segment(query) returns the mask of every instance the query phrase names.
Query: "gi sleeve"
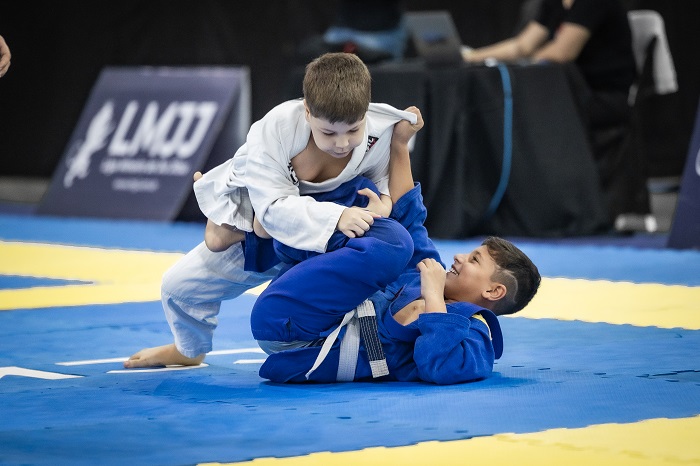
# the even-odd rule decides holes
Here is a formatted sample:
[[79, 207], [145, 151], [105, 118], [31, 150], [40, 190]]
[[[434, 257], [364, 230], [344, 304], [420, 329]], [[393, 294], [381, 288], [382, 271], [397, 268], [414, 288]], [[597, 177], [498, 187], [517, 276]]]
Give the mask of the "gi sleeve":
[[373, 157], [376, 161], [370, 168], [362, 174], [372, 181], [380, 193], [385, 195], [389, 195], [389, 159], [390, 143], [393, 130], [393, 125], [390, 129], [380, 136], [372, 148], [364, 157]]
[[209, 219], [218, 225], [227, 224], [244, 231], [252, 231], [253, 211], [243, 179], [245, 166], [245, 144], [232, 158], [205, 173], [194, 185], [194, 191], [201, 211]]
[[414, 324], [419, 328], [421, 335], [416, 339], [413, 356], [420, 378], [423, 380], [437, 384], [451, 384], [467, 382], [487, 377], [492, 373], [495, 356], [487, 326], [477, 319], [450, 313], [423, 313]]
[[[406, 120], [415, 125], [418, 119], [414, 113], [398, 109], [388, 104], [372, 102], [369, 106], [367, 114], [367, 125], [366, 129], [367, 149], [365, 157], [369, 158], [369, 168], [361, 173], [375, 183], [380, 193], [389, 195], [389, 156], [394, 125], [402, 120]], [[411, 148], [412, 143], [408, 143]]]
[[339, 219], [345, 207], [329, 202], [318, 202], [308, 196], [300, 196], [298, 183], [291, 169], [291, 160], [285, 143], [284, 132], [293, 132], [292, 128], [274, 124], [274, 122], [262, 121], [249, 132], [249, 152], [246, 167], [246, 185], [255, 214], [268, 233], [278, 241], [294, 248], [308, 251], [325, 252], [328, 240], [334, 232]]
[[407, 270], [414, 270], [418, 263], [426, 258], [433, 258], [445, 266], [442, 262], [436, 247], [428, 235], [428, 232], [424, 225], [427, 215], [427, 210], [423, 203], [420, 184], [416, 182], [413, 188], [396, 201], [393, 207], [390, 217], [395, 219], [405, 227], [410, 234], [414, 242], [414, 254], [410, 261], [406, 267]]

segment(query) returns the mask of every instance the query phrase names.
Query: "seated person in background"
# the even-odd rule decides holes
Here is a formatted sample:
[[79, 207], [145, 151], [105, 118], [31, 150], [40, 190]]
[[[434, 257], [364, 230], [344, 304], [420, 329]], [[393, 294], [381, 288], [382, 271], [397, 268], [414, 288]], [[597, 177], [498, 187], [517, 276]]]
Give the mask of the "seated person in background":
[[[461, 383], [486, 377], [492, 372], [494, 361], [502, 355], [503, 343], [497, 316], [518, 312], [533, 298], [540, 284], [540, 273], [528, 257], [506, 240], [490, 237], [469, 254], [458, 254], [447, 273], [423, 223], [427, 214], [418, 185], [414, 186], [406, 144], [394, 145], [392, 140], [389, 185], [394, 207], [390, 218], [377, 219], [371, 229], [362, 237], [349, 239], [343, 248], [303, 260], [272, 282], [257, 300], [251, 315], [252, 334], [269, 356], [260, 369], [260, 375], [275, 382], [392, 381], [423, 381], [441, 384]], [[395, 135], [409, 122], [399, 122], [395, 130]], [[378, 327], [365, 333], [372, 325], [368, 318]]]
[[610, 94], [609, 106], [605, 109], [606, 102], [593, 102], [591, 110], [592, 124], [604, 125], [611, 120], [623, 121], [627, 117], [628, 107], [627, 102], [629, 90], [636, 75], [636, 71], [631, 42], [631, 33], [626, 13], [621, 4], [616, 0], [543, 0], [536, 16], [517, 36], [492, 45], [474, 49], [465, 49], [463, 56], [466, 61], [477, 62], [492, 58], [503, 61], [514, 61], [525, 57], [536, 62], [546, 61], [563, 63], [575, 62], [591, 91], [597, 94]]
[[495, 44], [475, 49], [463, 48], [463, 58], [469, 62], [480, 62], [488, 58], [504, 61], [530, 59], [535, 62], [575, 63], [581, 73], [572, 80], [582, 116], [589, 129], [589, 136], [597, 163], [603, 191], [607, 194], [611, 220], [619, 213], [648, 209], [648, 200], [644, 201], [645, 186], [625, 178], [638, 169], [638, 163], [628, 160], [629, 155], [624, 153], [623, 143], [630, 117], [629, 92], [636, 75], [630, 28], [626, 11], [618, 0], [542, 0], [535, 17], [516, 36]]

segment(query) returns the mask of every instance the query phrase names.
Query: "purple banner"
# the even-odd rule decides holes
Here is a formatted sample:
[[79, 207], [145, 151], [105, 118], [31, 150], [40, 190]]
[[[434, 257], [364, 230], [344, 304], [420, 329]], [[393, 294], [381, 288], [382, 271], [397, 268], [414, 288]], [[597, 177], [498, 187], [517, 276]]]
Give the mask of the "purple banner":
[[683, 176], [672, 227], [667, 246], [678, 249], [700, 249], [700, 107], [699, 105]]
[[192, 174], [203, 169], [218, 140], [225, 140], [231, 147], [225, 148], [230, 157], [243, 142], [250, 123], [250, 88], [249, 71], [246, 67], [224, 68], [105, 68], [99, 76], [50, 185], [38, 209], [38, 213], [51, 215], [164, 220], [175, 220], [192, 190]]

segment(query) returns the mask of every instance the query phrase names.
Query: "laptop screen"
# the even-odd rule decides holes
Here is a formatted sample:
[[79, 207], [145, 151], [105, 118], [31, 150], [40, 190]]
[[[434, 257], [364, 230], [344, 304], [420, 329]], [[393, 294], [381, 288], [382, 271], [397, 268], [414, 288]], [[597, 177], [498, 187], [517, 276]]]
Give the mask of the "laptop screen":
[[450, 12], [442, 10], [430, 11], [407, 12], [405, 16], [408, 30], [417, 55], [429, 64], [458, 64], [463, 62], [461, 55], [461, 39], [456, 28]]

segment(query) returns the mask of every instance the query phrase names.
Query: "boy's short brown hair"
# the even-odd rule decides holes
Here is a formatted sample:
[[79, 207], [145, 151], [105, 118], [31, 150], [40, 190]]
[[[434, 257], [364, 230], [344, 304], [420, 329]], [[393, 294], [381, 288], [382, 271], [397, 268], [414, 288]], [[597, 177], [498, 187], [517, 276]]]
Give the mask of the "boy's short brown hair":
[[497, 302], [492, 310], [499, 315], [511, 314], [521, 310], [529, 303], [536, 293], [541, 282], [541, 277], [538, 269], [528, 256], [509, 241], [498, 237], [488, 237], [482, 243], [487, 249], [497, 266], [496, 272], [492, 275], [492, 280], [505, 284], [507, 289], [507, 295]]
[[367, 111], [371, 98], [371, 76], [366, 66], [357, 55], [342, 52], [324, 54], [314, 60], [307, 65], [303, 83], [303, 92], [306, 103], [312, 116], [326, 120], [332, 123], [340, 122], [351, 124], [363, 119]]

